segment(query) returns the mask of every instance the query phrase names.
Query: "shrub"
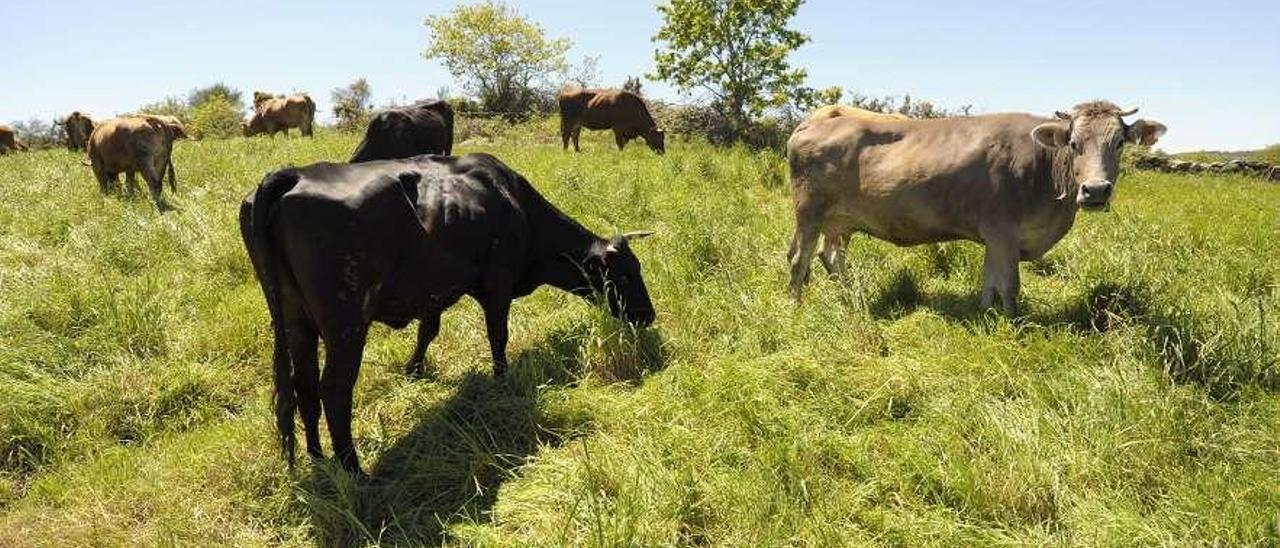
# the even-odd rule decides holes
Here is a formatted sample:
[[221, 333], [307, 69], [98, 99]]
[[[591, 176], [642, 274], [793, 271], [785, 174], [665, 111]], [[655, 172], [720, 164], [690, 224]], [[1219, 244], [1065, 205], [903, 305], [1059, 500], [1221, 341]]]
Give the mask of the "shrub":
[[66, 140], [65, 130], [59, 121], [49, 122], [34, 118], [24, 122], [14, 122], [12, 126], [19, 140], [29, 148], [35, 150], [56, 147], [62, 145]]
[[1280, 166], [1280, 143], [1269, 146], [1259, 151], [1253, 155], [1253, 160]]
[[167, 115], [176, 117], [186, 123], [190, 122], [192, 114], [192, 107], [181, 99], [176, 97], [171, 96], [158, 101], [144, 105], [137, 110], [141, 113], [159, 115]]
[[226, 138], [233, 137], [239, 134], [242, 120], [240, 112], [228, 98], [214, 95], [192, 110], [189, 132], [194, 139], [217, 138]]

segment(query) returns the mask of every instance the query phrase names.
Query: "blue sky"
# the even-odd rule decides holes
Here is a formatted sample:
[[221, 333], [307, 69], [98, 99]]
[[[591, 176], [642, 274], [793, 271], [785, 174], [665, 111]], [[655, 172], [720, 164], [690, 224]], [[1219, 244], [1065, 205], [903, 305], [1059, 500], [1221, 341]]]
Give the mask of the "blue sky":
[[[806, 68], [813, 87], [837, 85], [873, 95], [913, 95], [946, 107], [972, 103], [978, 112], [1023, 111], [1047, 114], [1084, 100], [1104, 97], [1166, 123], [1170, 129], [1161, 146], [1167, 150], [1257, 148], [1280, 140], [1280, 2], [1191, 3], [1178, 0], [1113, 2], [902, 1], [872, 2], [808, 0], [792, 25], [814, 39], [794, 55], [793, 64]], [[3, 0], [0, 4], [0, 24], [6, 53], [0, 56], [0, 120], [51, 118], [77, 108], [102, 117], [220, 80], [242, 90], [309, 91], [327, 113], [329, 91], [362, 76], [369, 80], [377, 102], [433, 97], [441, 86], [462, 90], [440, 66], [419, 56], [427, 41], [423, 17], [447, 11], [455, 2], [248, 2]], [[544, 26], [551, 35], [572, 38], [571, 61], [598, 54], [602, 84], [618, 86], [626, 76], [651, 71], [654, 46], [650, 39], [661, 23], [653, 3], [628, 1], [508, 0], [510, 4]], [[648, 94], [675, 100], [674, 89], [646, 81]]]

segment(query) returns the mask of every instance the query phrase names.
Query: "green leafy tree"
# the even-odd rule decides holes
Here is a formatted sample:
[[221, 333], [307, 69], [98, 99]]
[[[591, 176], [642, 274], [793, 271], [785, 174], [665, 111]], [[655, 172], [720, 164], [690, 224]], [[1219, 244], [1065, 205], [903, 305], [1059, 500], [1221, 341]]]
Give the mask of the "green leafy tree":
[[638, 96], [642, 96], [643, 83], [639, 77], [632, 76], [628, 76], [620, 88], [623, 90], [632, 93]]
[[347, 86], [335, 89], [330, 93], [333, 104], [333, 112], [337, 120], [337, 126], [341, 129], [347, 130], [358, 129], [364, 126], [368, 120], [372, 106], [371, 101], [371, 89], [366, 79], [360, 78]]
[[239, 111], [244, 111], [245, 105], [241, 92], [223, 83], [216, 83], [209, 86], [192, 90], [189, 94], [187, 103], [192, 109], [196, 109], [215, 96], [219, 96], [223, 98], [234, 108]]
[[1280, 165], [1280, 144], [1275, 144], [1269, 146], [1254, 154], [1253, 160], [1277, 165]]
[[177, 97], [170, 96], [158, 101], [144, 105], [138, 109], [139, 113], [174, 116], [185, 122], [190, 121], [192, 110], [189, 104], [183, 100]]
[[423, 53], [425, 58], [440, 60], [454, 77], [461, 81], [465, 90], [479, 99], [484, 110], [518, 116], [537, 108], [539, 90], [549, 88], [556, 75], [564, 73], [569, 68], [564, 56], [572, 43], [566, 38], [548, 39], [542, 28], [502, 2], [492, 0], [479, 4], [458, 6], [446, 15], [428, 17], [425, 22], [430, 32], [429, 45]]
[[190, 123], [187, 129], [194, 139], [218, 138], [229, 138], [240, 134], [241, 112], [229, 98], [221, 95], [212, 95], [197, 106], [192, 110]]
[[787, 24], [804, 0], [671, 0], [658, 8], [664, 20], [663, 26], [653, 39], [662, 48], [655, 52], [656, 71], [649, 77], [670, 82], [682, 91], [701, 89], [711, 94], [716, 108], [726, 117], [737, 132], [743, 131], [767, 109], [786, 106], [807, 75], [805, 70], [791, 67], [787, 59], [791, 52], [810, 40], [807, 35], [788, 28]]

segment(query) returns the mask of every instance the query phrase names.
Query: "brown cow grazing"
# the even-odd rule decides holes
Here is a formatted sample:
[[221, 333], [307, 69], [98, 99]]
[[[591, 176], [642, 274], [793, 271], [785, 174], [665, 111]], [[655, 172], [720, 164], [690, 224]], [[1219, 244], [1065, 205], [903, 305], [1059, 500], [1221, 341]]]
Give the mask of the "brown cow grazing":
[[1125, 141], [1150, 146], [1166, 131], [1165, 125], [1150, 120], [1123, 121], [1137, 109], [1125, 111], [1106, 101], [1079, 104], [1069, 113], [1058, 113], [1052, 119], [1022, 113], [926, 120], [894, 121], [839, 117], [801, 123], [787, 144], [795, 204], [796, 228], [789, 253], [791, 297], [799, 302], [819, 235], [825, 240], [820, 259], [832, 275], [844, 275], [844, 248], [851, 233], [858, 231], [903, 246], [966, 239], [986, 245], [980, 307], [990, 308], [998, 292], [1006, 314], [1015, 315], [1020, 284], [1017, 262], [1041, 257], [1068, 232], [1079, 209], [1106, 209], [1112, 197], [1119, 169], [1120, 150]]
[[860, 117], [865, 119], [878, 120], [910, 120], [911, 118], [903, 114], [895, 112], [882, 113], [861, 108], [838, 104], [834, 104], [821, 107], [815, 110], [807, 116], [806, 121], [814, 121], [822, 119], [838, 117]]
[[68, 148], [73, 151], [84, 150], [90, 135], [94, 128], [94, 122], [89, 116], [78, 111], [74, 111], [63, 120], [64, 130], [66, 134]]
[[274, 137], [275, 133], [282, 131], [288, 136], [288, 129], [292, 127], [298, 127], [304, 136], [312, 136], [315, 111], [315, 104], [310, 97], [304, 94], [285, 97], [270, 98], [263, 101], [257, 106], [254, 113], [248, 122], [242, 124], [242, 132], [245, 137], [266, 133]]
[[4, 125], [0, 125], [0, 154], [5, 154], [10, 150], [24, 151], [28, 148], [18, 139], [15, 131], [12, 127]]
[[637, 137], [643, 138], [649, 147], [660, 154], [665, 153], [665, 140], [663, 130], [658, 128], [642, 99], [633, 93], [620, 90], [575, 89], [562, 91], [557, 96], [561, 118], [561, 132], [563, 147], [567, 150], [571, 138], [575, 151], [579, 151], [579, 136], [583, 127], [595, 130], [612, 129], [618, 149], [622, 150], [629, 141]]
[[137, 116], [112, 119], [99, 124], [90, 137], [87, 148], [91, 166], [100, 186], [100, 191], [105, 194], [113, 190], [120, 173], [125, 173], [128, 192], [132, 195], [136, 190], [135, 174], [141, 172], [147, 184], [153, 201], [159, 210], [164, 211], [171, 208], [161, 197], [165, 168], [171, 165], [171, 132], [161, 121], [150, 117]]

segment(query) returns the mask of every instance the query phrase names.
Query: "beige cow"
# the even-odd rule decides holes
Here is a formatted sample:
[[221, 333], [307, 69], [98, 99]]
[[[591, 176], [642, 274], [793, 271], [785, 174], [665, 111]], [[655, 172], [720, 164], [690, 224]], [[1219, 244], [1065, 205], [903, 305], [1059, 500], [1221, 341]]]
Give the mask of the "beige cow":
[[903, 114], [895, 112], [883, 113], [856, 107], [838, 104], [834, 104], [821, 107], [815, 110], [807, 116], [806, 121], [813, 121], [830, 118], [841, 117], [855, 117], [874, 120], [910, 120], [911, 118]]
[[873, 120], [860, 117], [835, 117], [801, 123], [787, 144], [797, 224], [789, 252], [791, 296], [799, 301], [820, 235], [824, 240], [821, 262], [836, 276], [844, 275], [844, 249], [852, 232], [861, 232], [903, 246], [964, 239], [986, 245], [980, 307], [989, 309], [998, 293], [1006, 313], [1016, 315], [1019, 286], [1018, 262], [1041, 257], [1068, 232], [1079, 209], [1105, 209], [1111, 200], [1119, 170], [1120, 150], [1124, 143], [1154, 144], [1167, 127], [1151, 120], [1123, 121], [1137, 110], [1124, 111], [1108, 101], [1084, 103], [1051, 119], [1021, 113], [925, 120]]

